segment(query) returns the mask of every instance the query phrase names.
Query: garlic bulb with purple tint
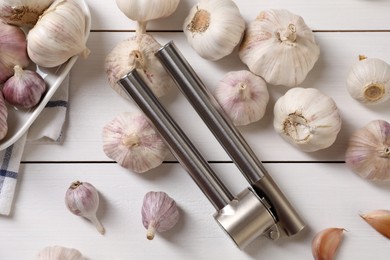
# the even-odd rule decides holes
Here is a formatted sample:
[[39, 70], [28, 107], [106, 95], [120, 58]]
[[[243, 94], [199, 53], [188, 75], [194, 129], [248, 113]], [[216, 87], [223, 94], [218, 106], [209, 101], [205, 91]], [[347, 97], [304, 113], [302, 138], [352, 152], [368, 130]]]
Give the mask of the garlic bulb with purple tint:
[[285, 140], [294, 145], [301, 150], [307, 152], [312, 152], [329, 147], [333, 144], [341, 128], [341, 119], [338, 108], [333, 100], [318, 90], [313, 88], [301, 88], [297, 87], [288, 90], [285, 95], [279, 98], [275, 104], [274, 109], [274, 120], [273, 124], [277, 133], [282, 136]]
[[35, 258], [35, 260], [86, 260], [86, 258], [82, 256], [82, 254], [77, 249], [64, 247], [62, 246], [48, 246], [41, 250]]
[[9, 103], [15, 106], [23, 108], [31, 108], [38, 104], [46, 90], [46, 84], [44, 80], [37, 72], [29, 70], [24, 70], [18, 65], [14, 67], [14, 75], [5, 82], [3, 88], [3, 92], [5, 100]]
[[384, 102], [390, 98], [390, 65], [382, 60], [374, 58], [367, 58], [363, 56], [360, 56], [360, 61], [353, 65], [348, 75], [347, 80], [347, 89], [350, 95], [355, 99], [363, 103], [368, 104], [376, 104]]
[[6, 135], [8, 131], [8, 122], [7, 124], [8, 110], [2, 93], [0, 90], [0, 140], [4, 138]]
[[152, 191], [145, 194], [142, 207], [142, 221], [143, 225], [147, 230], [147, 239], [151, 240], [154, 238], [156, 231], [158, 233], [167, 231], [171, 229], [175, 226], [179, 219], [179, 212], [175, 201], [164, 192], [154, 192]]
[[246, 70], [240, 71], [233, 71], [226, 74], [224, 76], [214, 91], [214, 96], [220, 105], [228, 116], [236, 126], [242, 125], [246, 125], [259, 120], [264, 116], [269, 99], [269, 95], [265, 81], [256, 75]]
[[154, 129], [144, 114], [140, 112], [126, 113], [121, 113], [103, 127], [103, 150], [108, 157], [114, 160], [123, 167], [138, 173], [145, 172], [162, 164], [163, 160], [169, 153], [168, 147], [158, 133]]
[[97, 190], [91, 183], [85, 182], [76, 181], [72, 182], [70, 186], [66, 192], [65, 199], [65, 203], [70, 212], [78, 216], [84, 217], [92, 222], [95, 226], [99, 233], [104, 234], [105, 230], [101, 223], [98, 219], [96, 215], [99, 205], [99, 195]]
[[354, 132], [350, 138], [346, 152], [346, 164], [355, 173], [364, 178], [369, 180], [386, 181], [390, 180], [390, 124], [383, 120], [375, 120], [368, 123], [368, 124]]

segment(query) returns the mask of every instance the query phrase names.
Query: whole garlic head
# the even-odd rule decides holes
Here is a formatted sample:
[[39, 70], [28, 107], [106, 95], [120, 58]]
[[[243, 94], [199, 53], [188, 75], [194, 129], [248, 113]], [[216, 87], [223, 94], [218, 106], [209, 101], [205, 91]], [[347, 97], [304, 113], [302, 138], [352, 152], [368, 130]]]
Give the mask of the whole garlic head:
[[333, 144], [341, 128], [341, 118], [337, 107], [334, 101], [329, 97], [325, 95], [318, 90], [313, 88], [301, 88], [297, 87], [287, 91], [285, 95], [279, 98], [275, 104], [274, 109], [274, 120], [273, 124], [277, 133], [290, 143], [294, 144], [296, 147], [305, 152], [312, 152], [329, 147]]
[[230, 54], [233, 50], [241, 41], [245, 28], [245, 22], [236, 4], [231, 0], [202, 0], [192, 8], [184, 21], [183, 30], [191, 47], [202, 57], [207, 60], [216, 61]]
[[35, 258], [35, 260], [86, 260], [78, 250], [73, 248], [69, 248], [61, 246], [48, 246], [41, 250]]
[[312, 31], [305, 23], [302, 17], [282, 9], [272, 9], [261, 12], [254, 21], [249, 24], [246, 30], [244, 38], [240, 46], [239, 53], [241, 61], [247, 65], [250, 71], [264, 78], [266, 82], [275, 85], [281, 85], [289, 87], [294, 87], [298, 85], [303, 81], [318, 59], [320, 52], [319, 46], [316, 43], [314, 35]]
[[154, 38], [154, 37], [148, 34], [140, 34], [119, 42], [107, 56], [105, 60], [105, 71], [108, 78], [109, 85], [120, 95], [125, 98], [129, 99], [128, 95], [124, 91], [117, 82], [131, 70], [136, 68], [138, 72], [151, 89], [154, 94], [158, 97], [165, 95], [168, 91], [174, 88], [175, 84], [173, 80], [169, 75], [158, 59], [154, 55], [156, 51], [162, 47]]
[[347, 80], [347, 89], [350, 95], [355, 99], [363, 103], [368, 104], [376, 104], [384, 102], [390, 98], [390, 65], [382, 60], [374, 58], [366, 58], [361, 56], [360, 61], [353, 65], [348, 75]]
[[369, 180], [386, 181], [390, 180], [390, 123], [383, 120], [373, 120], [365, 126], [359, 129], [353, 133], [349, 140], [348, 147], [346, 151], [346, 165], [355, 173], [364, 178]]

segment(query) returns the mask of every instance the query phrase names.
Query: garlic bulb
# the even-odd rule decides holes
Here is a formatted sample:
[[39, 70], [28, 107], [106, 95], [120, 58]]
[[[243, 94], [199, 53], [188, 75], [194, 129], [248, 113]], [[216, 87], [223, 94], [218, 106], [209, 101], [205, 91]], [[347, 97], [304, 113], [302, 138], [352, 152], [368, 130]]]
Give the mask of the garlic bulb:
[[61, 246], [48, 246], [41, 250], [35, 258], [35, 260], [86, 260], [78, 250], [73, 248], [69, 248]]
[[382, 210], [375, 210], [361, 215], [362, 218], [377, 231], [385, 237], [390, 239], [390, 210], [386, 210], [380, 209]]
[[370, 180], [385, 181], [390, 180], [390, 124], [383, 120], [373, 120], [363, 127], [354, 132], [350, 137], [345, 157], [347, 166], [355, 173], [364, 178]]
[[0, 21], [0, 84], [5, 82], [7, 79], [13, 75], [14, 71], [13, 69], [15, 65], [19, 65], [21, 67], [26, 67], [29, 63], [29, 59], [27, 53], [27, 45], [25, 33], [17, 26], [5, 24]]
[[138, 35], [122, 41], [117, 44], [114, 48], [107, 56], [105, 62], [105, 69], [109, 84], [119, 95], [128, 99], [128, 96], [117, 83], [119, 79], [126, 75], [132, 69], [136, 68], [143, 79], [148, 85], [156, 96], [160, 97], [164, 95], [170, 90], [174, 88], [175, 84], [173, 80], [169, 75], [158, 59], [154, 55], [155, 52], [162, 47], [154, 38], [154, 37], [148, 34], [138, 34]]
[[156, 232], [163, 232], [167, 231], [171, 229], [175, 226], [179, 219], [179, 212], [175, 201], [164, 192], [154, 192], [152, 191], [145, 194], [142, 207], [142, 221], [143, 225], [147, 230], [147, 239], [152, 240], [154, 237]]
[[139, 112], [134, 112], [132, 113], [122, 113], [117, 116], [103, 128], [103, 150], [108, 157], [114, 160], [120, 165], [133, 171], [140, 173], [145, 172], [162, 164], [163, 160], [169, 153], [168, 148], [160, 136], [149, 123], [145, 115]]
[[0, 90], [0, 140], [4, 138], [6, 135], [8, 131], [8, 125], [7, 120], [8, 114], [8, 110], [4, 99], [3, 94]]
[[246, 125], [259, 120], [264, 116], [269, 99], [269, 95], [265, 81], [261, 78], [246, 70], [240, 71], [233, 71], [226, 74], [224, 76], [214, 91], [214, 96], [227, 115], [232, 121], [234, 125]]
[[310, 88], [305, 89], [297, 87], [288, 90], [285, 95], [279, 98], [275, 104], [274, 109], [274, 127], [277, 133], [290, 143], [294, 144], [299, 149], [306, 152], [311, 152], [326, 148], [333, 144], [341, 128], [341, 118], [337, 106], [333, 100], [316, 89]]
[[70, 187], [67, 189], [65, 197], [65, 203], [70, 212], [78, 216], [84, 217], [92, 222], [95, 226], [99, 233], [104, 234], [105, 230], [101, 223], [98, 219], [96, 215], [99, 205], [99, 195], [97, 190], [91, 183], [85, 182], [76, 181], [71, 183]]
[[330, 260], [334, 259], [335, 254], [343, 238], [343, 234], [344, 230], [343, 228], [327, 228], [317, 233], [312, 242], [312, 250], [313, 256], [315, 260]]
[[194, 6], [193, 6], [184, 22], [183, 30], [191, 47], [202, 57], [207, 60], [216, 61], [230, 54], [233, 50], [241, 41], [245, 28], [245, 22], [236, 4], [231, 0], [202, 0]]
[[50, 5], [55, 0], [2, 0], [0, 3], [0, 19], [9, 24], [12, 24], [20, 26], [30, 26], [35, 25], [39, 17]]
[[20, 66], [16, 65], [14, 68], [15, 72], [13, 76], [6, 81], [3, 87], [3, 92], [5, 100], [12, 105], [17, 106], [23, 108], [31, 108], [38, 104], [46, 90], [46, 84], [44, 80], [37, 72], [29, 70], [23, 70]]
[[76, 1], [72, 0], [55, 0], [53, 4], [44, 12], [34, 27], [29, 32], [27, 36], [27, 49], [30, 59], [35, 63], [43, 67], [53, 67], [61, 65], [74, 55], [82, 55], [85, 57], [89, 55], [89, 50], [86, 46], [86, 18], [82, 9]]
[[250, 71], [264, 78], [266, 82], [275, 85], [283, 85], [289, 87], [294, 87], [300, 84], [306, 77], [309, 72], [313, 67], [319, 57], [320, 51], [319, 47], [316, 43], [313, 32], [305, 23], [302, 17], [282, 9], [272, 9], [261, 12], [254, 21], [249, 24], [246, 30], [244, 38], [240, 46], [239, 53], [240, 58], [248, 67]]
[[367, 58], [363, 56], [360, 56], [360, 61], [353, 65], [348, 75], [347, 80], [347, 89], [350, 95], [355, 99], [361, 102], [368, 104], [376, 104], [384, 102], [390, 98], [390, 65], [382, 60], [374, 58]]

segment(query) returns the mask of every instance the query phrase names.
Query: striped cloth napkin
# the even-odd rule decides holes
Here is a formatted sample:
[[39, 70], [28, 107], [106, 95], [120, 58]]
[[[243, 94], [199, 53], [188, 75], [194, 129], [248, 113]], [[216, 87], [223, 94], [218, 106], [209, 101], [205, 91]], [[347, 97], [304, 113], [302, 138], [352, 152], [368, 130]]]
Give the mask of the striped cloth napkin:
[[0, 152], [0, 215], [9, 215], [12, 207], [20, 164], [24, 149], [25, 144], [28, 142], [58, 142], [61, 140], [62, 132], [62, 127], [65, 121], [68, 103], [69, 81], [69, 75], [68, 75], [43, 110], [39, 116], [26, 133], [15, 143], [11, 146]]

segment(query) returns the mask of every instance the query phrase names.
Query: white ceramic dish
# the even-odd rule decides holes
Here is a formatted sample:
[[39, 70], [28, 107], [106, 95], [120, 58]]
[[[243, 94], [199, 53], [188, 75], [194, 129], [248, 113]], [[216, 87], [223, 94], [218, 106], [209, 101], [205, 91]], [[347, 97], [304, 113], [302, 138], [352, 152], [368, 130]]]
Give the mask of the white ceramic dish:
[[[7, 134], [0, 142], [0, 151], [5, 149], [13, 144], [24, 134], [39, 115], [63, 81], [68, 74], [78, 58], [78, 56], [74, 56], [60, 66], [52, 68], [45, 68], [34, 65], [30, 66], [29, 69], [34, 69], [43, 76], [48, 88], [48, 89], [41, 101], [37, 106], [29, 110], [19, 110], [12, 106], [8, 105], [8, 130]], [[83, 0], [74, 0], [81, 6], [86, 18], [86, 39], [88, 39], [91, 26], [91, 15], [87, 3]]]

